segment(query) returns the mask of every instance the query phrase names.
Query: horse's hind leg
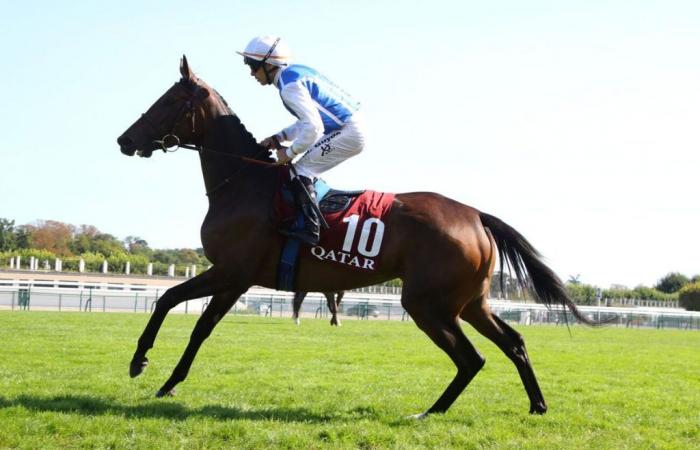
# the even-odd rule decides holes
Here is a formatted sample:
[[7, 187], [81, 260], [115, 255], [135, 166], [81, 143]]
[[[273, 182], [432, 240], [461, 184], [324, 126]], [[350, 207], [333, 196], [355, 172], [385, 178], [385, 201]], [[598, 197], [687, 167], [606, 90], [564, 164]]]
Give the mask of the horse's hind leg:
[[324, 293], [327, 301], [327, 305], [332, 316], [330, 322], [331, 325], [340, 326], [341, 324], [337, 316], [337, 312], [339, 304], [344, 294], [344, 291], [338, 291], [340, 292], [328, 293]]
[[306, 292], [295, 292], [293, 299], [293, 312], [292, 317], [296, 325], [300, 324], [299, 314], [302, 303], [305, 298], [307, 294]]
[[515, 365], [517, 369], [530, 401], [530, 414], [543, 414], [548, 410], [526, 350], [524, 341], [521, 335], [491, 311], [483, 298], [481, 299], [467, 305], [461, 314], [462, 318], [473, 326], [477, 331], [496, 344]]
[[222, 285], [215, 283], [215, 273], [212, 268], [193, 278], [169, 289], [157, 300], [155, 308], [147, 324], [138, 341], [137, 348], [130, 364], [130, 375], [132, 378], [141, 374], [148, 363], [146, 356], [147, 351], [152, 348], [157, 334], [168, 312], [174, 307], [184, 301], [208, 296], [224, 290]]
[[156, 394], [157, 398], [166, 395], [171, 395], [175, 386], [180, 382], [185, 380], [195, 357], [200, 347], [204, 341], [211, 333], [214, 328], [246, 290], [238, 290], [214, 295], [209, 303], [207, 307], [198, 320], [191, 334], [190, 340], [180, 360], [169, 378]]
[[425, 412], [413, 417], [420, 418], [432, 413], [443, 413], [449, 408], [483, 366], [485, 361], [463, 332], [457, 318], [447, 314], [441, 315], [436, 311], [427, 310], [427, 308], [415, 309], [404, 299], [402, 303], [420, 329], [426, 333], [441, 349], [447, 353], [457, 367], [457, 373], [452, 381], [436, 402]]

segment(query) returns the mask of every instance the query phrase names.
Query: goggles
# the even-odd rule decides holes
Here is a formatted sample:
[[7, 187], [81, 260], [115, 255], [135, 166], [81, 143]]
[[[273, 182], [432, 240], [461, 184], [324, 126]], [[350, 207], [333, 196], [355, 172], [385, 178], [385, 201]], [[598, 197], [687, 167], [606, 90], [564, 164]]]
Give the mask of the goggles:
[[251, 69], [251, 70], [255, 72], [261, 68], [264, 63], [263, 61], [259, 61], [249, 57], [244, 57], [244, 64], [248, 65]]

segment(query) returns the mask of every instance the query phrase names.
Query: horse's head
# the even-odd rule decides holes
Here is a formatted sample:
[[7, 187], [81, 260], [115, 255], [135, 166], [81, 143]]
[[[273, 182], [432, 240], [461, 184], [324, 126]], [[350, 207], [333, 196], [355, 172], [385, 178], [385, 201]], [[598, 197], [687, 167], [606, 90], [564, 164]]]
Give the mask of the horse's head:
[[205, 86], [201, 85], [191, 70], [184, 55], [180, 64], [181, 80], [169, 89], [137, 120], [117, 139], [121, 152], [132, 157], [136, 152], [143, 157], [150, 157], [153, 151], [160, 149], [165, 151], [169, 148], [176, 148], [179, 144], [192, 143], [197, 139], [198, 135], [195, 127], [197, 119], [203, 115], [203, 100], [209, 96], [210, 92]]

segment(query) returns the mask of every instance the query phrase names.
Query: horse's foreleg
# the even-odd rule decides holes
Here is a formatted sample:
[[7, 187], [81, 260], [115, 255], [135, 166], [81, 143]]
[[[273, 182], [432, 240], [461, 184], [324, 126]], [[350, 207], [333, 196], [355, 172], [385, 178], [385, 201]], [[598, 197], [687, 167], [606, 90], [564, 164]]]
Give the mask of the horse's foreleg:
[[137, 348], [130, 364], [130, 375], [132, 378], [141, 374], [148, 363], [146, 356], [147, 351], [152, 347], [161, 325], [169, 311], [178, 304], [184, 301], [209, 296], [221, 291], [225, 289], [225, 284], [215, 282], [215, 273], [211, 268], [193, 278], [169, 289], [157, 300], [155, 308], [151, 315], [147, 325], [140, 337], [138, 341]]
[[185, 380], [195, 357], [201, 345], [211, 333], [214, 328], [236, 302], [240, 296], [246, 291], [243, 289], [214, 295], [207, 307], [198, 320], [191, 334], [190, 340], [180, 360], [169, 378], [156, 394], [156, 397], [160, 397], [173, 394], [174, 387], [180, 382]]
[[517, 369], [530, 401], [530, 414], [543, 414], [548, 410], [526, 350], [522, 336], [500, 318], [491, 312], [482, 300], [469, 305], [462, 312], [461, 317], [472, 325], [479, 332], [498, 346], [509, 359], [513, 362]]

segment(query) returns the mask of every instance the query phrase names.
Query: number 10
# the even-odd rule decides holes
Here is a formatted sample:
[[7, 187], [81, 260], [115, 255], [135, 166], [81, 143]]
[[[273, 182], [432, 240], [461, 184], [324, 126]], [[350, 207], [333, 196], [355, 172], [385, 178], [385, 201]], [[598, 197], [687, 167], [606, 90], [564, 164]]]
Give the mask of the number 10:
[[[380, 250], [385, 227], [383, 222], [378, 218], [373, 217], [364, 221], [357, 247], [358, 252], [362, 255], [368, 257], [372, 257], [377, 256]], [[345, 252], [351, 252], [359, 220], [359, 215], [355, 214], [343, 219], [343, 223], [349, 223], [342, 250]], [[367, 248], [370, 235], [375, 224], [376, 226], [375, 236], [371, 248]]]

